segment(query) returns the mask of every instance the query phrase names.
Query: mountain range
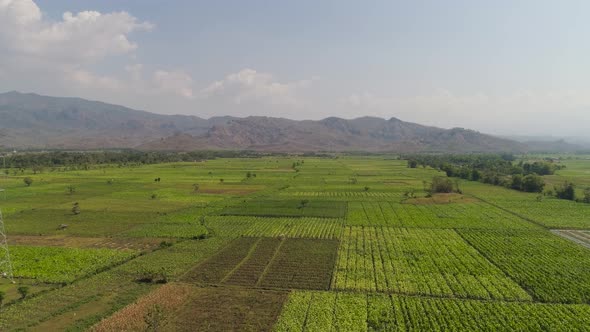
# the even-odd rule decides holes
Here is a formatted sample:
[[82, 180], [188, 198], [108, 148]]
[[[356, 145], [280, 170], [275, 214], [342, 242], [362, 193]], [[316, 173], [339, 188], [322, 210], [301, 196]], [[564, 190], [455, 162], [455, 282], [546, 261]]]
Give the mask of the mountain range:
[[[77, 98], [50, 97], [29, 93], [9, 92], [0, 94], [0, 147], [19, 149], [109, 149], [128, 148], [142, 150], [158, 150], [185, 151], [211, 149], [252, 150], [286, 152], [338, 151], [396, 152], [523, 152], [535, 150], [534, 145], [460, 128], [444, 129], [407, 122], [394, 118], [360, 117], [353, 120], [331, 117], [319, 121], [305, 120], [299, 121], [281, 118], [252, 116], [244, 118], [225, 116], [206, 119], [194, 116], [178, 115], [164, 115], [135, 110], [121, 106]], [[563, 143], [556, 146], [563, 148]]]

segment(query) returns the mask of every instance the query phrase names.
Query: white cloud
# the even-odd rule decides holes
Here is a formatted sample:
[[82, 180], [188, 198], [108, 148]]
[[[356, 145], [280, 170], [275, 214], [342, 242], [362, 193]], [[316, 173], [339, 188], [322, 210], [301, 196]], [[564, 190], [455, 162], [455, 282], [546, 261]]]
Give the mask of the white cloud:
[[169, 71], [159, 70], [154, 73], [153, 77], [153, 81], [154, 85], [159, 91], [163, 92], [167, 92], [187, 98], [192, 99], [193, 97], [193, 89], [192, 91], [193, 80], [190, 75], [182, 71]]
[[258, 72], [255, 70], [246, 68], [234, 73], [227, 75], [223, 80], [214, 82], [205, 88], [201, 90], [199, 96], [204, 99], [216, 99], [230, 101], [237, 105], [252, 103], [261, 103], [270, 105], [295, 106], [301, 105], [304, 101], [300, 98], [299, 94], [300, 90], [309, 86], [316, 78], [305, 80], [283, 83], [277, 82], [271, 74]]
[[31, 0], [0, 0], [0, 48], [15, 55], [56, 62], [63, 64], [82, 64], [97, 61], [108, 56], [127, 54], [135, 50], [138, 46], [128, 39], [128, 35], [135, 31], [148, 30], [153, 27], [150, 23], [142, 22], [125, 12], [117, 12], [104, 14], [94, 11], [83, 11], [76, 14], [65, 12], [60, 21], [52, 21], [44, 17], [39, 7]]
[[[30, 82], [32, 78], [48, 90], [52, 90], [53, 86], [61, 85], [67, 93], [80, 94], [91, 98], [109, 96], [106, 101], [119, 101], [116, 97], [125, 94], [141, 95], [146, 96], [151, 94], [193, 98], [192, 77], [181, 70], [156, 70], [146, 75], [142, 64], [132, 64], [127, 66], [117, 74], [104, 75], [91, 68], [109, 58], [125, 56], [130, 61], [135, 62], [134, 52], [139, 46], [130, 40], [130, 34], [137, 31], [146, 31], [154, 28], [151, 23], [143, 22], [126, 12], [101, 13], [96, 11], [84, 11], [77, 13], [65, 12], [60, 20], [52, 20], [44, 16], [40, 8], [31, 0], [0, 0], [0, 50], [2, 57], [0, 64], [0, 74], [5, 82]], [[48, 83], [54, 85], [49, 88]]]
[[107, 76], [103, 76], [97, 75], [91, 72], [81, 69], [76, 69], [72, 70], [66, 69], [66, 78], [76, 84], [80, 84], [86, 87], [113, 90], [121, 89], [123, 85], [121, 81], [115, 78]]

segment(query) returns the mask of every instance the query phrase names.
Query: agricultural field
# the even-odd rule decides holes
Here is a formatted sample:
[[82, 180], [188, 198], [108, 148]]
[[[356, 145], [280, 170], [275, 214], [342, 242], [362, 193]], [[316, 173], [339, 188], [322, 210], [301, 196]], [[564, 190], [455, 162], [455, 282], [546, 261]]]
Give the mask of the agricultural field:
[[[172, 331], [344, 331], [587, 331], [590, 321], [590, 206], [468, 181], [460, 182], [461, 193], [427, 195], [427, 183], [445, 174], [428, 167], [410, 168], [395, 156], [334, 156], [319, 157], [283, 156], [224, 158], [192, 162], [149, 164], [91, 165], [37, 169], [14, 169], [0, 179], [0, 188], [6, 188], [6, 198], [0, 198], [15, 284], [0, 276], [0, 331], [140, 331], [149, 330]], [[580, 160], [564, 160], [569, 166], [555, 175], [590, 184], [590, 165]], [[27, 176], [33, 181], [28, 187], [23, 180]]]
[[553, 233], [559, 235], [563, 237], [571, 240], [587, 247], [590, 247], [590, 230], [552, 230]]

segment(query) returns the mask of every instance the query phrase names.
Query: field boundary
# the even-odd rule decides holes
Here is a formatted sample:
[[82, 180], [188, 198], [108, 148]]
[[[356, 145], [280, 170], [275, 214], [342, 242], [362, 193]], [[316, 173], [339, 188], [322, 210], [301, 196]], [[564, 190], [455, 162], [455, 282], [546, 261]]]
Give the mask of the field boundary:
[[522, 219], [528, 222], [532, 223], [545, 229], [550, 229], [550, 228], [539, 222], [524, 216], [506, 208], [500, 206], [496, 204], [481, 198], [475, 195], [471, 194], [467, 194], [465, 195], [470, 196], [478, 199], [485, 203], [504, 211]]
[[576, 229], [575, 230], [565, 229], [550, 229], [550, 232], [557, 235], [576, 243], [580, 245], [590, 249], [590, 242], [587, 242], [566, 233], [564, 232], [573, 231], [581, 231]]
[[[539, 300], [535, 295], [531, 293], [529, 289], [516, 280], [507, 272], [490, 259], [485, 253], [480, 250], [475, 246], [458, 231], [455, 228], [455, 232], [460, 237], [471, 247], [481, 255], [485, 260], [504, 274], [508, 278], [516, 284], [530, 296], [534, 300], [531, 302], [535, 303], [541, 302], [542, 303], [547, 303]], [[530, 302], [530, 301], [515, 300], [511, 301], [504, 301], [509, 302]]]
[[277, 247], [276, 247], [272, 257], [266, 265], [263, 271], [256, 282], [255, 287], [260, 287], [260, 284], [268, 272], [271, 265], [273, 263], [285, 241], [285, 239], [281, 239], [281, 241]]

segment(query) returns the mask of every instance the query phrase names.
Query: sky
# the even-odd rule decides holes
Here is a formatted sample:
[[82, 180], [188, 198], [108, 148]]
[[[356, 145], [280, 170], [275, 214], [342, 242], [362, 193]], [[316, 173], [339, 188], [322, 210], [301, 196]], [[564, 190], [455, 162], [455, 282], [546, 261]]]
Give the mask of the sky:
[[501, 135], [590, 136], [590, 1], [508, 0], [486, 1], [459, 0], [373, 1], [324, 0], [212, 1], [184, 0], [171, 1], [141, 0], [0, 0], [0, 91], [33, 92], [46, 95], [83, 97], [163, 114], [188, 114], [202, 117], [263, 115], [299, 119], [319, 119], [331, 116], [353, 118], [362, 116], [395, 117], [402, 120], [446, 128], [461, 127]]

